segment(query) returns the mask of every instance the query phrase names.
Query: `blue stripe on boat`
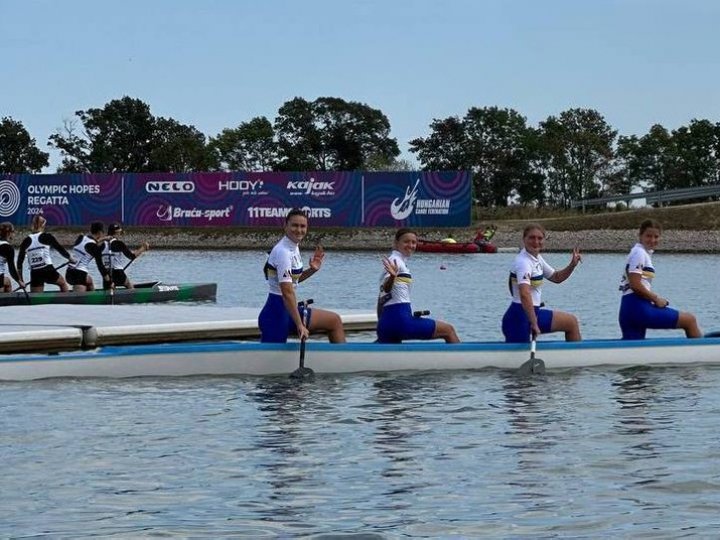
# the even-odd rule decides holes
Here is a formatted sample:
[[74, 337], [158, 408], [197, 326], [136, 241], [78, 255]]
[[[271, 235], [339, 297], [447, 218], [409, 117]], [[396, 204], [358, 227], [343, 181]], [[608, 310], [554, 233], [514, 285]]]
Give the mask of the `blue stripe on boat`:
[[[108, 346], [95, 350], [68, 352], [57, 354], [20, 354], [0, 356], [0, 362], [18, 362], [68, 360], [77, 359], [90, 360], [94, 359], [101, 360], [108, 357], [145, 355], [152, 354], [172, 354], [238, 351], [298, 351], [299, 342], [292, 342], [284, 344], [264, 344], [257, 342], [229, 341], [213, 342], [172, 343], [144, 345]], [[332, 344], [325, 342], [308, 342], [307, 347], [308, 354], [314, 351], [340, 351], [374, 353], [405, 351], [430, 352], [435, 351], [529, 351], [529, 344], [510, 344], [499, 342], [467, 342], [450, 345], [440, 342], [412, 342], [400, 344], [381, 344], [366, 342], [351, 342], [343, 344]], [[635, 341], [627, 341], [614, 339], [596, 340], [589, 340], [578, 342], [552, 341], [538, 341], [538, 352], [557, 350], [625, 349], [645, 349], [657, 347], [697, 347], [720, 344], [720, 337], [693, 339], [679, 338], [657, 338]]]

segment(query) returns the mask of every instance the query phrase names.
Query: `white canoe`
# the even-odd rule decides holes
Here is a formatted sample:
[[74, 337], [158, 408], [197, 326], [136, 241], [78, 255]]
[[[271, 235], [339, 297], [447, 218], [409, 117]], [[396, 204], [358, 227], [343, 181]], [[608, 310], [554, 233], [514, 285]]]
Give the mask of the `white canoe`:
[[[197, 342], [123, 346], [107, 346], [84, 351], [49, 354], [14, 354], [0, 355], [0, 380], [27, 380], [56, 377], [123, 377], [213, 375], [286, 375], [298, 368], [298, 342], [283, 344], [264, 344], [248, 341], [206, 341]], [[414, 342], [396, 345], [354, 342], [338, 345], [321, 342], [308, 342], [306, 353], [306, 366], [318, 373], [378, 372], [424, 370], [463, 370], [488, 368], [515, 369], [529, 358], [529, 345], [491, 342], [469, 342], [451, 346], [440, 342]], [[544, 360], [547, 370], [597, 366], [625, 367], [630, 366], [695, 364], [720, 364], [720, 338], [714, 337], [690, 340], [682, 338], [658, 338], [641, 341], [591, 340], [581, 342], [539, 341], [537, 356]]]

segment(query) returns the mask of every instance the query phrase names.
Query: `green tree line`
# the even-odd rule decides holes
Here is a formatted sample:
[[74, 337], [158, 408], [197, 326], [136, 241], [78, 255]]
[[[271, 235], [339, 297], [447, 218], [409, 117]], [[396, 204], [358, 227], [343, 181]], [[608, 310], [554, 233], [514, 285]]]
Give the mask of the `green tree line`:
[[[517, 110], [494, 107], [471, 107], [465, 115], [432, 120], [427, 135], [409, 141], [410, 151], [415, 154], [423, 170], [471, 170], [475, 197], [482, 206], [501, 207], [513, 203], [538, 206], [568, 207], [571, 200], [630, 193], [633, 189], [657, 190], [701, 186], [720, 182], [720, 124], [698, 118], [672, 131], [654, 124], [644, 136], [621, 136], [596, 110], [572, 108], [532, 126]], [[193, 126], [168, 118], [154, 116], [145, 102], [125, 96], [97, 108], [77, 111], [72, 119], [49, 137], [48, 146], [58, 150], [63, 159], [57, 173], [130, 171], [136, 172], [361, 170], [412, 170], [412, 164], [398, 158], [400, 151], [386, 114], [368, 105], [330, 96], [310, 101], [297, 97], [281, 105], [273, 122], [261, 115], [209, 137]], [[49, 153], [41, 151], [22, 123], [7, 116], [0, 121], [0, 173], [38, 172], [49, 164]]]

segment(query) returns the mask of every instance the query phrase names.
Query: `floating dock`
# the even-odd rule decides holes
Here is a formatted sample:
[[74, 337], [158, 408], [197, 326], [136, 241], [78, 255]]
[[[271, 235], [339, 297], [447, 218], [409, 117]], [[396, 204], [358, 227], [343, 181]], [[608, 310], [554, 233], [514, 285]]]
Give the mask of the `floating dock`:
[[[58, 305], [41, 306], [19, 306], [3, 307], [0, 311], [0, 353], [52, 352], [87, 349], [110, 345], [129, 345], [228, 339], [252, 339], [260, 336], [257, 320], [260, 309], [238, 307], [153, 305], [89, 306]], [[340, 314], [346, 333], [375, 330], [377, 321], [376, 314], [359, 310], [337, 309], [328, 308]]]

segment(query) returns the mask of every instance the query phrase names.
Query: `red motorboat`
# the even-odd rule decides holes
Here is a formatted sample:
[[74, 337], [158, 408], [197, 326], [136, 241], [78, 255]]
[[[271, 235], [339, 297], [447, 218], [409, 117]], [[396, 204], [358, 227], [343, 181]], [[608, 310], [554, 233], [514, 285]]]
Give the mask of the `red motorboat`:
[[417, 252], [447, 253], [497, 253], [497, 247], [493, 244], [489, 242], [460, 242], [432, 241], [419, 239], [417, 247]]
[[442, 253], [497, 253], [497, 247], [489, 241], [497, 231], [494, 225], [486, 229], [479, 230], [475, 238], [472, 242], [458, 242], [451, 238], [436, 241], [420, 239], [418, 240], [417, 251], [421, 252]]

